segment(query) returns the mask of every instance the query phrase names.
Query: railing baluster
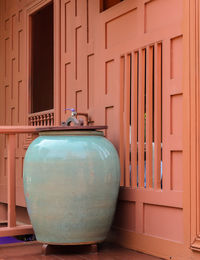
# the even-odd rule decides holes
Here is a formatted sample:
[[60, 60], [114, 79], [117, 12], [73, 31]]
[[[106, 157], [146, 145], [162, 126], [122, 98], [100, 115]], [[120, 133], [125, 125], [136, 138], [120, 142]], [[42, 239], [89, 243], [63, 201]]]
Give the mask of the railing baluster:
[[40, 124], [42, 127], [43, 123], [43, 117], [44, 116], [40, 115]]
[[40, 116], [38, 114], [37, 119], [37, 126], [40, 125]]
[[55, 114], [51, 113], [51, 126], [55, 125], [54, 124], [54, 115]]
[[34, 125], [34, 121], [33, 117], [30, 117], [30, 125], [33, 126]]
[[47, 113], [46, 118], [46, 120], [47, 124], [45, 125], [49, 126], [49, 115]]
[[15, 165], [15, 147], [16, 135], [14, 134], [8, 134], [7, 137], [8, 157], [7, 161], [8, 177], [8, 227], [15, 227], [16, 225], [16, 209], [15, 211], [16, 203], [16, 184]]
[[44, 118], [44, 125], [47, 126], [47, 115], [45, 113]]

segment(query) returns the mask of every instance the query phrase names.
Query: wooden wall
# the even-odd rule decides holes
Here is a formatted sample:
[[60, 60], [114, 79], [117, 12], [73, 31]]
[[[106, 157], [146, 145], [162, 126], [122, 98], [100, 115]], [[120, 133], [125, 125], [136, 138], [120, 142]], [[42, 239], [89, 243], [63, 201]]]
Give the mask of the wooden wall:
[[[183, 196], [183, 87], [183, 0], [125, 0], [100, 13], [102, 1], [94, 0], [54, 0], [54, 103], [55, 123], [59, 124], [66, 119], [70, 114], [63, 109], [73, 107], [79, 112], [87, 112], [93, 125], [105, 124], [109, 127], [105, 133], [119, 151], [121, 162], [121, 186], [119, 200], [113, 230], [115, 241], [124, 246], [170, 259], [188, 259], [190, 252], [185, 242]], [[0, 124], [27, 124], [29, 108], [29, 59], [28, 55], [30, 48], [28, 39], [29, 29], [29, 16], [33, 11], [49, 2], [49, 0], [0, 0], [0, 63]], [[22, 185], [22, 167], [25, 150], [30, 139], [24, 136], [19, 139], [16, 154], [17, 185], [18, 205], [24, 205]], [[5, 203], [6, 175], [6, 149], [5, 138], [1, 136], [0, 163], [0, 200]], [[162, 164], [162, 184], [161, 181], [161, 162]], [[146, 162], [146, 177], [145, 174], [145, 160]], [[155, 146], [152, 150], [152, 142]]]
[[[26, 1], [14, 1], [0, 1], [1, 18], [0, 29], [0, 72], [0, 102], [1, 106], [0, 113], [0, 121], [1, 125], [22, 125], [27, 124], [28, 119], [27, 116], [27, 95], [26, 72], [26, 41], [25, 37], [26, 31], [26, 20], [24, 6]], [[20, 205], [25, 205], [23, 193], [22, 180], [22, 174], [23, 160], [25, 152], [24, 148], [26, 137], [18, 137], [17, 141], [16, 158], [17, 191], [17, 203]], [[6, 202], [6, 192], [7, 174], [6, 170], [7, 156], [6, 141], [5, 136], [1, 136], [0, 143], [1, 148], [0, 151], [0, 197], [2, 202]]]

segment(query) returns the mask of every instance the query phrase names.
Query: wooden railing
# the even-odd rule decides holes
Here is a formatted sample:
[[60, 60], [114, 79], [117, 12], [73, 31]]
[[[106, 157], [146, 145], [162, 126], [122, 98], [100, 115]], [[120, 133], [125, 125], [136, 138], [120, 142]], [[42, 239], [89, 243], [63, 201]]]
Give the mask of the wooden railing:
[[7, 208], [7, 227], [4, 227], [0, 228], [0, 237], [7, 236], [12, 236], [28, 234], [32, 234], [33, 232], [32, 225], [22, 225], [18, 226], [16, 222], [16, 186], [15, 163], [15, 159], [16, 139], [16, 135], [19, 134], [26, 134], [28, 133], [37, 134], [37, 132], [36, 127], [30, 126], [0, 126], [0, 134], [5, 134], [7, 139], [7, 175], [7, 188], [8, 186], [7, 193], [7, 199], [8, 197], [7, 203], [8, 207]]
[[54, 124], [54, 109], [50, 109], [52, 110], [41, 111], [43, 112], [32, 113], [28, 115], [29, 125], [34, 126], [53, 126]]

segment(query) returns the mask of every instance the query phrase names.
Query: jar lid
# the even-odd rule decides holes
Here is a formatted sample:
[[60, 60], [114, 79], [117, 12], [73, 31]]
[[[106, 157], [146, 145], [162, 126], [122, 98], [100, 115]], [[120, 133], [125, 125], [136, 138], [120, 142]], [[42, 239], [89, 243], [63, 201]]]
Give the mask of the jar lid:
[[51, 126], [47, 127], [39, 127], [35, 129], [39, 132], [54, 131], [78, 131], [85, 130], [83, 131], [89, 130], [94, 131], [99, 130], [103, 130], [109, 128], [106, 126]]

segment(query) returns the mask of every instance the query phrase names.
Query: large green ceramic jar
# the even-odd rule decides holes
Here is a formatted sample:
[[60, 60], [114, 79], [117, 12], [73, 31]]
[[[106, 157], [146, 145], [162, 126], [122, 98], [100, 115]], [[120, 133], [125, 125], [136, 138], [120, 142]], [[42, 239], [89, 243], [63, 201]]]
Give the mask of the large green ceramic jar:
[[107, 234], [111, 225], [117, 200], [120, 180], [120, 166], [117, 152], [112, 144], [104, 137], [102, 132], [98, 131], [85, 131], [61, 131], [41, 132], [39, 137], [32, 142], [27, 150], [24, 162], [24, 189], [28, 212], [38, 241], [50, 244], [88, 244], [103, 241]]

